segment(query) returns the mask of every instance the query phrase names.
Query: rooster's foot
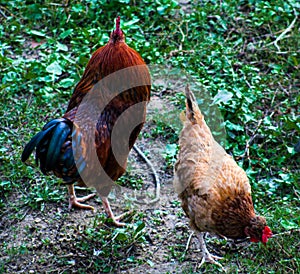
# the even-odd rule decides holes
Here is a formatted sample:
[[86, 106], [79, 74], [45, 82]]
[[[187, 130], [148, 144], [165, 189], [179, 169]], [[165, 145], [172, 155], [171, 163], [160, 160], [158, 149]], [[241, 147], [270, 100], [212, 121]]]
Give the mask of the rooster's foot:
[[94, 207], [89, 205], [83, 204], [80, 202], [84, 202], [94, 197], [96, 195], [95, 193], [79, 198], [78, 198], [74, 195], [70, 195], [69, 200], [69, 209], [74, 208], [84, 209], [89, 210], [94, 210]]
[[121, 226], [125, 226], [128, 224], [119, 221], [127, 215], [132, 213], [132, 211], [129, 211], [122, 214], [116, 217], [114, 215], [111, 209], [108, 199], [105, 197], [101, 197], [102, 202], [106, 213], [107, 213], [108, 217], [112, 219], [112, 223], [116, 226], [123, 227]]

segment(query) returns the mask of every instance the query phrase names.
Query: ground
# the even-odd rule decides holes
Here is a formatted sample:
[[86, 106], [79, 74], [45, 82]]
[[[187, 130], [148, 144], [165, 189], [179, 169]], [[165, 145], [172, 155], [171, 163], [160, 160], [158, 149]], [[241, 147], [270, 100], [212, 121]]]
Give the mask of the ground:
[[[299, 139], [300, 130], [299, 115], [299, 4], [297, 0], [255, 1], [178, 1], [169, 0], [159, 1], [91, 1], [87, 0], [65, 1], [27, 1], [15, 0], [0, 4], [0, 32], [3, 39], [0, 44], [1, 95], [0, 156], [0, 273], [210, 273], [223, 272], [218, 266], [208, 264], [198, 267], [201, 258], [196, 237], [192, 233], [172, 185], [174, 161], [176, 157], [180, 121], [178, 117], [184, 106], [183, 88], [189, 82], [204, 113], [212, 105], [210, 100], [206, 106], [202, 99], [212, 99], [215, 107], [206, 117], [216, 119], [210, 125], [226, 145], [226, 149], [246, 171], [250, 179], [256, 211], [266, 217], [274, 235], [266, 245], [245, 242], [238, 243], [207, 234], [206, 242], [210, 252], [223, 257], [222, 264], [227, 273], [299, 273], [300, 265], [299, 253], [300, 221], [299, 153], [294, 148]], [[107, 220], [99, 196], [87, 202], [95, 207], [95, 211], [68, 209], [67, 189], [56, 177], [43, 175], [36, 166], [33, 158], [25, 165], [20, 159], [24, 145], [50, 118], [62, 117], [74, 86], [78, 82], [93, 51], [107, 42], [117, 10], [120, 14], [128, 44], [140, 52], [153, 72], [153, 88], [147, 115], [147, 121], [136, 144], [152, 162], [160, 179], [161, 189], [159, 202], [149, 205], [137, 203], [145, 193], [147, 201], [153, 198], [154, 184], [152, 171], [134, 151], [130, 154], [127, 172], [117, 183], [127, 187], [110, 195], [113, 210], [117, 215], [131, 211], [124, 220], [129, 226], [116, 228]], [[82, 196], [96, 191], [92, 189], [77, 189], [77, 195]]]
[[[201, 258], [196, 237], [192, 235], [189, 246], [187, 244], [191, 231], [172, 185], [173, 173], [162, 156], [165, 145], [163, 138], [157, 138], [149, 142], [145, 142], [144, 136], [151, 132], [153, 125], [150, 120], [146, 125], [137, 144], [147, 154], [159, 176], [161, 185], [160, 201], [152, 205], [140, 205], [135, 203], [130, 189], [127, 197], [112, 195], [112, 207], [116, 214], [121, 214], [130, 209], [135, 210], [123, 220], [129, 224], [128, 228], [116, 228], [107, 222], [99, 196], [90, 200], [89, 204], [95, 206], [95, 211], [85, 210], [69, 210], [67, 192], [63, 185], [55, 186], [66, 194], [62, 200], [50, 203], [44, 203], [41, 210], [24, 206], [17, 214], [18, 218], [9, 218], [16, 213], [14, 208], [7, 208], [1, 223], [0, 239], [5, 245], [5, 250], [10, 250], [10, 254], [1, 254], [4, 273], [93, 273], [98, 272], [131, 273], [195, 273]], [[227, 252], [236, 259], [225, 259], [225, 269], [231, 272], [233, 268], [238, 266], [240, 257], [249, 260], [255, 260], [254, 254], [249, 249], [249, 243], [238, 244], [208, 235], [208, 247], [214, 254], [225, 256]], [[127, 176], [143, 178], [142, 183], [148, 194], [154, 194], [154, 181], [151, 171], [136, 152], [132, 151], [129, 158], [129, 172]], [[154, 96], [153, 102], [148, 106], [148, 115], [150, 119], [159, 108], [168, 102], [158, 96]], [[197, 271], [215, 272], [221, 270], [214, 266], [207, 265]], [[77, 189], [78, 196], [92, 192], [93, 190]], [[18, 199], [18, 195], [11, 195], [8, 200]], [[262, 252], [268, 252], [265, 247]], [[257, 246], [253, 250], [261, 248]]]

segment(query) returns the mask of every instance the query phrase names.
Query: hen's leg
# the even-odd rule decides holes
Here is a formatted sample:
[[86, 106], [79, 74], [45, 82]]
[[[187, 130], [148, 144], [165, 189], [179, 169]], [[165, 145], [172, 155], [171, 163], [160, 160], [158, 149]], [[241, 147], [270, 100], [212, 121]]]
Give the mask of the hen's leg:
[[210, 254], [206, 247], [205, 241], [203, 235], [204, 237], [204, 233], [198, 233], [200, 232], [196, 233], [198, 239], [200, 244], [200, 249], [202, 253], [202, 259], [199, 266], [197, 267], [201, 267], [205, 261], [206, 262], [207, 262], [218, 265], [220, 267], [224, 270], [224, 269], [221, 264], [215, 261], [215, 260], [222, 259], [222, 257], [219, 257], [215, 255]]
[[112, 211], [108, 200], [107, 197], [100, 196], [105, 210], [109, 218], [111, 218], [113, 222], [116, 226], [126, 226], [126, 223], [120, 222], [118, 221], [121, 219], [125, 216], [129, 214], [131, 212], [127, 212], [123, 214], [116, 217], [114, 215]]
[[96, 195], [95, 193], [79, 198], [77, 198], [75, 194], [74, 185], [72, 184], [73, 185], [68, 185], [69, 201], [69, 209], [74, 208], [72, 207], [76, 208], [92, 210], [94, 210], [94, 207], [85, 204], [81, 204], [81, 202], [85, 202], [85, 201], [90, 199], [94, 197]]

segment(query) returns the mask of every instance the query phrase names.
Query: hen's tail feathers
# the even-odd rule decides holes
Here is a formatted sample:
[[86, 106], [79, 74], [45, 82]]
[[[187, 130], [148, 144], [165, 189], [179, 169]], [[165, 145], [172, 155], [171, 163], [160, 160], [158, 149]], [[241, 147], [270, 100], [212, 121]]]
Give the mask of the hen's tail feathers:
[[42, 131], [35, 135], [25, 147], [21, 157], [21, 159], [24, 163], [29, 157], [35, 148], [36, 152], [35, 159], [37, 164], [40, 164], [41, 171], [45, 174], [49, 171], [53, 170], [60, 161], [62, 156], [61, 151], [63, 145], [67, 140], [68, 136], [72, 133], [73, 124], [70, 120], [63, 118], [58, 118], [60, 119], [55, 119], [46, 124], [42, 130]]
[[203, 116], [199, 108], [195, 97], [193, 93], [189, 88], [189, 85], [187, 85], [185, 90], [186, 98], [186, 117], [191, 123], [196, 124], [196, 123], [201, 124], [203, 120]]

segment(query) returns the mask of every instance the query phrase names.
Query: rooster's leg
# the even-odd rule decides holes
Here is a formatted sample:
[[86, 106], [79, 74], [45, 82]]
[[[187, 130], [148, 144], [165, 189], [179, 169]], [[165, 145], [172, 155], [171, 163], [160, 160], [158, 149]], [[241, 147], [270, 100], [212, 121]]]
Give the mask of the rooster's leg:
[[215, 260], [222, 259], [222, 257], [219, 257], [215, 255], [210, 254], [206, 247], [205, 241], [203, 235], [204, 237], [204, 233], [198, 233], [200, 232], [196, 233], [198, 239], [200, 244], [200, 248], [202, 253], [202, 259], [198, 268], [202, 266], [204, 262], [207, 262], [218, 265], [220, 267], [224, 270], [224, 269], [221, 264], [215, 261]]
[[86, 209], [90, 210], [94, 210], [94, 207], [85, 204], [81, 204], [81, 202], [85, 202], [85, 201], [90, 199], [94, 197], [96, 195], [95, 193], [79, 198], [77, 198], [75, 194], [74, 185], [72, 184], [73, 185], [68, 185], [69, 201], [69, 209], [74, 208]]
[[123, 214], [116, 217], [114, 215], [112, 211], [108, 200], [107, 197], [100, 196], [106, 213], [107, 213], [108, 217], [112, 219], [113, 224], [115, 224], [117, 226], [126, 226], [126, 223], [120, 222], [118, 221], [121, 219], [125, 216], [129, 214], [131, 212], [127, 212]]

